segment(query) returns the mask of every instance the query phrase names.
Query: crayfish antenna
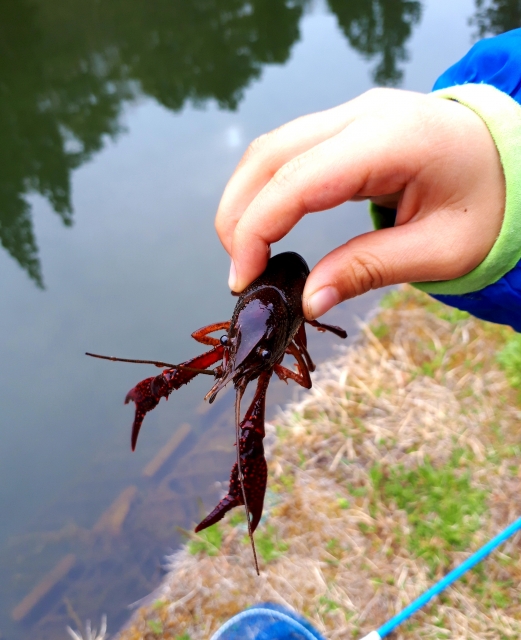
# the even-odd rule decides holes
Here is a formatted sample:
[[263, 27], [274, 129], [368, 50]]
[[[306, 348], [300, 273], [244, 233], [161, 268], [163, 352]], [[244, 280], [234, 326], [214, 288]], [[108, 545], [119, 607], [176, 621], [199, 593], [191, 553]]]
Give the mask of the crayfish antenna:
[[203, 374], [215, 376], [216, 372], [211, 369], [201, 369], [179, 364], [177, 365], [160, 361], [136, 359], [130, 359], [103, 355], [86, 352], [85, 355], [97, 358], [111, 361], [144, 364], [150, 364], [160, 368], [164, 368], [175, 369], [192, 372], [198, 374]]
[[239, 386], [236, 391], [235, 413], [236, 431], [237, 466], [239, 480], [245, 507], [249, 538], [250, 538], [257, 575], [260, 575], [255, 545], [253, 535], [253, 530], [250, 515], [250, 511], [247, 500], [246, 493], [244, 486], [244, 479], [241, 466], [240, 443], [240, 404], [244, 390], [244, 386]]

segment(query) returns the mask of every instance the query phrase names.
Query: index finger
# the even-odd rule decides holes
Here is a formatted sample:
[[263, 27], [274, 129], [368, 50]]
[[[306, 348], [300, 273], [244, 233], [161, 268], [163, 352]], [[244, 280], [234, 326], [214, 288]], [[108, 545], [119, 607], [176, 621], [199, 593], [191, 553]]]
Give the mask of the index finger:
[[410, 156], [403, 147], [408, 144], [389, 131], [385, 124], [370, 118], [361, 118], [336, 135], [322, 142], [284, 165], [255, 197], [237, 222], [233, 235], [231, 252], [236, 276], [235, 282], [230, 281], [230, 286], [237, 291], [243, 290], [266, 266], [270, 244], [284, 237], [298, 222], [307, 213], [330, 209], [356, 196], [376, 196], [399, 192], [405, 185], [414, 165]]
[[233, 234], [238, 221], [256, 196], [273, 177], [279, 169], [289, 161], [325, 140], [330, 138], [347, 126], [354, 117], [354, 109], [351, 102], [328, 110], [300, 117], [253, 141], [244, 155], [227, 185], [220, 202], [215, 221], [216, 230], [225, 249], [231, 255]]

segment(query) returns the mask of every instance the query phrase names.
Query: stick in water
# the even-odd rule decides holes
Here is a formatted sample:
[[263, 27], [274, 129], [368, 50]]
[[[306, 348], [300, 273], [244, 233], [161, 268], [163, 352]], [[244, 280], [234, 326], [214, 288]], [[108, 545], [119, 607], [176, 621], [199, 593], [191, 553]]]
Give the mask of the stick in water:
[[85, 355], [96, 358], [113, 361], [134, 363], [151, 364], [161, 368], [172, 368], [202, 374], [215, 376], [214, 370], [196, 368], [183, 365], [179, 365], [156, 361], [147, 360], [129, 359], [107, 356], [86, 352]]

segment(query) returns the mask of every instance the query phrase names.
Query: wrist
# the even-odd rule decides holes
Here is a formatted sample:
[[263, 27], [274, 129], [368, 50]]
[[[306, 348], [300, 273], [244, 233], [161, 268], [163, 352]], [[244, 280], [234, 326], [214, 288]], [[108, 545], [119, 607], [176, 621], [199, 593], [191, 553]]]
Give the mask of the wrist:
[[492, 248], [484, 260], [474, 269], [464, 276], [448, 281], [413, 283], [418, 288], [431, 294], [460, 295], [480, 290], [497, 281], [514, 268], [521, 258], [521, 106], [509, 96], [491, 85], [483, 84], [465, 84], [435, 91], [431, 95], [436, 98], [453, 100], [469, 108], [482, 118], [490, 133], [498, 151], [505, 179], [505, 210], [500, 232]]
[[[461, 295], [478, 291], [499, 280], [507, 273], [512, 270], [521, 259], [521, 106], [509, 96], [490, 85], [482, 84], [466, 84], [445, 88], [430, 95], [434, 98], [457, 101], [477, 114], [486, 125], [498, 152], [505, 181], [505, 205], [503, 219], [498, 236], [488, 253], [481, 263], [465, 275], [449, 280], [412, 283], [418, 288], [428, 293], [448, 295]], [[397, 211], [371, 203], [370, 212], [376, 230], [393, 226]], [[475, 232], [479, 233], [480, 229], [476, 228]]]

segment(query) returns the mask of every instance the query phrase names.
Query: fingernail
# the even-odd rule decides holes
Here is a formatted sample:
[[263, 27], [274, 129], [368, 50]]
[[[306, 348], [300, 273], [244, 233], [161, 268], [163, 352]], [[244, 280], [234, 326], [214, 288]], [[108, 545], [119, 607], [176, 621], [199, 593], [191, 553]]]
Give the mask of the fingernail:
[[237, 278], [235, 265], [233, 260], [232, 259], [231, 263], [228, 282], [229, 288], [233, 291], [235, 291], [236, 282]]
[[340, 297], [338, 292], [333, 286], [326, 286], [314, 293], [307, 301], [308, 311], [312, 319], [316, 319], [325, 313], [334, 306], [340, 302]]

